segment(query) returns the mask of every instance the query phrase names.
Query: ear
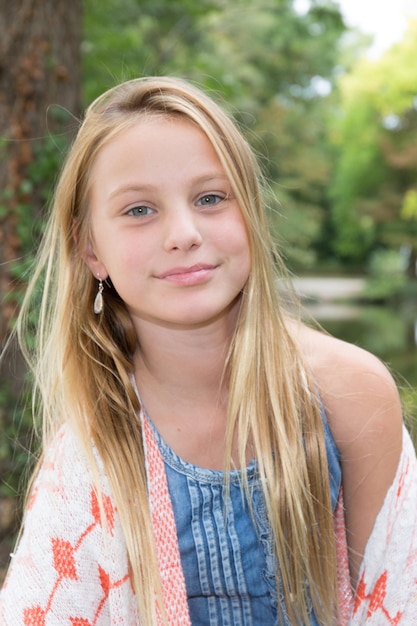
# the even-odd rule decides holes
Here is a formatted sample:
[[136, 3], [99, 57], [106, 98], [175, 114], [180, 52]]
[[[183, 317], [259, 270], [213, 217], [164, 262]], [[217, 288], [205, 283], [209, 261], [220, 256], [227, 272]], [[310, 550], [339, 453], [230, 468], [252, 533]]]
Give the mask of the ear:
[[87, 244], [86, 248], [82, 255], [83, 259], [91, 271], [95, 278], [99, 277], [101, 280], [105, 280], [109, 275], [107, 270], [104, 264], [97, 256], [95, 252], [94, 247], [90, 239]]

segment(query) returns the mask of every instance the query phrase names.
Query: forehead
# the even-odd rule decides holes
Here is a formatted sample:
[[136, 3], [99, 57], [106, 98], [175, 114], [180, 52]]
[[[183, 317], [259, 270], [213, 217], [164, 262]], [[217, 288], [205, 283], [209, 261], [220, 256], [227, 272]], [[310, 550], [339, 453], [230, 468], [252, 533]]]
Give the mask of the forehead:
[[159, 116], [148, 116], [137, 120], [122, 130], [104, 145], [98, 153], [90, 172], [89, 181], [89, 202], [90, 206], [110, 201], [129, 191], [151, 191], [155, 189], [168, 192], [174, 192], [196, 183], [221, 178], [230, 184], [230, 180], [213, 146], [204, 131], [192, 122], [185, 119]]
[[187, 166], [216, 162], [218, 168], [223, 169], [215, 148], [205, 132], [195, 123], [187, 119], [179, 117], [158, 115], [146, 115], [133, 120], [129, 125], [110, 137], [98, 150], [92, 165], [92, 175], [104, 170], [109, 173], [114, 173], [119, 163], [123, 163], [126, 167], [130, 167], [132, 159], [138, 165], [145, 170], [151, 165], [159, 163], [162, 174], [168, 164], [174, 165], [178, 167], [187, 162]]

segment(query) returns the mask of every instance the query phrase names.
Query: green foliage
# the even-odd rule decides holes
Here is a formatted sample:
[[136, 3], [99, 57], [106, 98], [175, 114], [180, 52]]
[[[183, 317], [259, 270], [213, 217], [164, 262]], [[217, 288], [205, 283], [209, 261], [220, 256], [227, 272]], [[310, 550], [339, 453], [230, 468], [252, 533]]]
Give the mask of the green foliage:
[[370, 298], [378, 300], [384, 300], [395, 298], [403, 293], [407, 285], [406, 267], [404, 259], [399, 250], [377, 250], [371, 255], [369, 266], [369, 278], [367, 283], [366, 294]]
[[[41, 142], [38, 142], [34, 149], [34, 158], [28, 167], [27, 176], [22, 182], [16, 196], [20, 200], [12, 209], [18, 217], [16, 224], [16, 233], [21, 243], [21, 255], [10, 264], [10, 276], [15, 279], [17, 284], [24, 285], [34, 261], [38, 244], [43, 233], [44, 221], [43, 216], [50, 199], [52, 188], [52, 183], [56, 178], [68, 140], [61, 136], [57, 137], [50, 135]], [[11, 296], [19, 303], [22, 299], [24, 294], [22, 290], [15, 290]], [[44, 207], [39, 214], [34, 216], [33, 204]], [[6, 205], [0, 205], [0, 212], [2, 207], [7, 212], [11, 209]]]
[[24, 490], [21, 477], [27, 476], [29, 471], [28, 464], [32, 456], [32, 425], [31, 412], [21, 402], [17, 403], [12, 394], [4, 385], [0, 383], [0, 430], [2, 434], [0, 441], [0, 496], [11, 496], [20, 495]]
[[[7, 189], [2, 192], [0, 204], [0, 216], [7, 217], [11, 212], [18, 217], [16, 221], [16, 235], [20, 243], [21, 255], [10, 263], [10, 273], [14, 286], [7, 297], [17, 309], [24, 295], [24, 289], [44, 227], [44, 210], [36, 207], [44, 207], [49, 203], [52, 186], [69, 142], [68, 136], [64, 134], [51, 134], [47, 137], [37, 141], [33, 149], [33, 159], [27, 169], [26, 176], [21, 182], [18, 189], [13, 193]], [[0, 431], [3, 435], [0, 439], [0, 496], [9, 496], [18, 493], [21, 486], [21, 477], [28, 472], [30, 465], [32, 442], [32, 428], [33, 422], [30, 408], [31, 404], [29, 397], [17, 397], [8, 385], [9, 375], [0, 384]], [[26, 340], [30, 348], [37, 331], [38, 308], [36, 302], [31, 312], [32, 327]], [[13, 356], [6, 355], [2, 368], [13, 368]], [[59, 121], [64, 124], [67, 118], [59, 112]]]
[[321, 231], [322, 217], [322, 209], [311, 204], [307, 205], [303, 204], [301, 200], [297, 201], [278, 185], [274, 195], [282, 198], [282, 207], [274, 208], [271, 212], [271, 226], [277, 241], [281, 246], [286, 263], [291, 270], [296, 271], [309, 270], [317, 265], [317, 256], [316, 251], [312, 243], [318, 240]]
[[414, 189], [409, 189], [406, 193], [403, 200], [403, 204], [401, 210], [401, 217], [406, 220], [417, 220], [417, 191]]
[[208, 0], [172, 2], [164, 0], [123, 0], [119, 2], [112, 0], [84, 0], [84, 86], [87, 103], [104, 90], [123, 80], [144, 75], [170, 74], [174, 71], [181, 71], [188, 76], [188, 68], [196, 67], [200, 41], [205, 35], [200, 29], [200, 18], [218, 10], [222, 3]]
[[397, 249], [406, 243], [417, 250], [417, 230], [410, 229], [409, 215], [415, 191], [415, 174], [417, 166], [417, 69], [414, 60], [417, 54], [417, 21], [410, 23], [408, 32], [403, 42], [397, 44], [376, 61], [363, 59], [341, 81], [341, 114], [335, 126], [333, 138], [338, 150], [337, 164], [330, 195], [335, 236], [334, 249], [342, 258], [355, 263], [365, 261], [374, 249], [381, 245]]

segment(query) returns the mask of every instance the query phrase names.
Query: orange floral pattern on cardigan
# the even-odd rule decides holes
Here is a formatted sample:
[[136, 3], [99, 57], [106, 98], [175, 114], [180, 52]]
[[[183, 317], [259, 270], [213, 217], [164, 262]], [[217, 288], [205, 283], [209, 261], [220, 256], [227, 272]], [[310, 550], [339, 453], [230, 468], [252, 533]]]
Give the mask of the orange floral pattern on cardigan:
[[[102, 524], [98, 499], [87, 469], [86, 463], [79, 451], [75, 438], [65, 426], [59, 433], [46, 458], [29, 501], [25, 522], [25, 530], [2, 591], [0, 603], [0, 623], [5, 626], [56, 626], [66, 624], [70, 626], [101, 626], [114, 623], [110, 615], [132, 594], [121, 530], [111, 497], [104, 490], [103, 501], [105, 524]], [[136, 607], [134, 601], [126, 604], [122, 623], [134, 624]], [[121, 551], [116, 560], [116, 553], [120, 547]]]
[[[25, 521], [25, 529], [0, 597], [0, 625], [5, 626], [139, 626], [136, 599], [130, 581], [126, 548], [119, 520], [105, 476], [100, 477], [106, 522], [102, 525], [99, 506], [87, 464], [70, 429], [66, 426], [62, 428], [44, 463], [31, 498]], [[342, 496], [335, 513], [335, 528], [337, 543], [340, 614], [337, 626], [410, 626], [417, 623], [417, 467], [414, 450], [408, 436], [404, 430], [404, 448], [396, 479], [388, 494], [368, 544], [355, 597], [350, 588]], [[173, 626], [186, 626], [190, 624], [184, 579], [182, 572], [172, 507], [170, 501], [163, 461], [151, 430], [144, 419], [144, 435], [152, 519], [168, 623]]]
[[394, 482], [388, 492], [383, 506], [378, 516], [366, 548], [359, 575], [359, 581], [355, 595], [349, 626], [410, 626], [417, 625], [417, 464], [414, 446], [405, 427], [403, 433], [403, 450]]

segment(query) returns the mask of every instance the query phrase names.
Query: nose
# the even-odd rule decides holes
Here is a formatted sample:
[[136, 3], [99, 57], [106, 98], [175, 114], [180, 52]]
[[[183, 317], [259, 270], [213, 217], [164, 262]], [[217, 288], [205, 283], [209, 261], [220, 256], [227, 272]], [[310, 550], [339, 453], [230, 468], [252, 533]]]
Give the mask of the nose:
[[164, 249], [169, 252], [177, 250], [182, 251], [188, 251], [194, 248], [198, 248], [202, 242], [202, 235], [197, 223], [197, 217], [191, 208], [178, 205], [165, 213], [164, 220]]

